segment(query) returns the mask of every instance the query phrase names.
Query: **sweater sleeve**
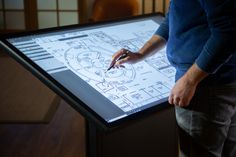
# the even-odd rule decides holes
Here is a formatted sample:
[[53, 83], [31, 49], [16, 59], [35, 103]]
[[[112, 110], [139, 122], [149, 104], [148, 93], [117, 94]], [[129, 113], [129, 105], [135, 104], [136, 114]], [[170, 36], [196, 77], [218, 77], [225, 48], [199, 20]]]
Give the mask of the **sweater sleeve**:
[[158, 35], [162, 37], [167, 41], [169, 37], [169, 13], [167, 13], [165, 18], [164, 21], [160, 24], [160, 28], [159, 26], [155, 33], [155, 35]]
[[232, 54], [236, 52], [236, 1], [234, 0], [199, 0], [199, 1], [207, 16], [208, 25], [210, 29], [211, 34], [209, 38], [205, 44], [200, 54], [196, 60], [196, 64], [203, 70], [208, 73], [215, 73], [232, 55]]

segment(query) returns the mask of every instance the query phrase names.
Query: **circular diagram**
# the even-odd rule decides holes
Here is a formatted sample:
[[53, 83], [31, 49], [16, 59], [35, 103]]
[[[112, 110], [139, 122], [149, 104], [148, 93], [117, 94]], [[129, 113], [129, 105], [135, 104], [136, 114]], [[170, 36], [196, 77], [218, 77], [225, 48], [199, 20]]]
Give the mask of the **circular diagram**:
[[135, 78], [135, 71], [132, 65], [128, 64], [124, 68], [114, 69], [107, 71], [107, 69], [111, 61], [111, 57], [110, 53], [102, 48], [97, 47], [96, 50], [86, 51], [81, 52], [81, 50], [75, 47], [68, 49], [65, 53], [65, 59], [66, 63], [73, 71], [74, 72], [83, 78], [86, 77], [88, 81], [92, 80], [98, 82], [105, 82], [115, 84], [122, 84], [127, 83], [131, 81]]

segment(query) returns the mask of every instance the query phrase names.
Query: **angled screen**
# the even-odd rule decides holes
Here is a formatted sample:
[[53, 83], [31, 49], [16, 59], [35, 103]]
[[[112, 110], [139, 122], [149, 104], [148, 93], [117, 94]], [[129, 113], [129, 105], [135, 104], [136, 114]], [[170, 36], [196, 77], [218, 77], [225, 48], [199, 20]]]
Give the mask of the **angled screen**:
[[175, 69], [169, 63], [166, 57], [165, 48], [155, 55], [148, 58], [136, 64], [124, 64], [125, 68], [113, 69], [106, 71], [111, 61], [111, 56], [122, 47], [134, 52], [138, 50], [154, 33], [159, 26], [158, 21], [154, 17], [150, 18], [145, 17], [136, 19], [96, 25], [90, 25], [86, 27], [81, 27], [65, 28], [43, 32], [39, 32], [34, 34], [11, 37], [6, 39], [14, 49], [18, 49], [16, 53], [21, 53], [41, 69], [45, 72], [57, 82], [54, 86], [60, 85], [84, 104], [77, 104], [81, 105], [85, 108], [85, 112], [92, 112], [90, 114], [99, 120], [108, 125], [120, 120], [125, 119], [142, 111], [160, 105], [167, 100], [170, 90], [174, 83]]

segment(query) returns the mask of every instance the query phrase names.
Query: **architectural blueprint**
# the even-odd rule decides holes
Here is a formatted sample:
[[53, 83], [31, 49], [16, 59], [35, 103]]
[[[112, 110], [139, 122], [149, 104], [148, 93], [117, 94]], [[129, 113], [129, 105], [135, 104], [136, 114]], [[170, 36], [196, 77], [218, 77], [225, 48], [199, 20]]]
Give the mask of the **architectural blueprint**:
[[[164, 49], [143, 61], [135, 64], [124, 64], [125, 68], [113, 69], [106, 71], [111, 61], [111, 56], [122, 47], [134, 52], [138, 51], [141, 47], [155, 32], [159, 25], [155, 22], [151, 20], [146, 20], [144, 21], [131, 23], [86, 30], [69, 32], [62, 34], [36, 38], [35, 43], [41, 47], [45, 51], [56, 59], [57, 63], [53, 64], [56, 70], [47, 71], [51, 73], [58, 72], [59, 67], [65, 67], [60, 70], [70, 70], [81, 78], [125, 112], [133, 110], [166, 97], [169, 95], [169, 92], [174, 83], [175, 69], [171, 66], [166, 57], [165, 50]], [[46, 67], [48, 63], [42, 62], [42, 66]]]

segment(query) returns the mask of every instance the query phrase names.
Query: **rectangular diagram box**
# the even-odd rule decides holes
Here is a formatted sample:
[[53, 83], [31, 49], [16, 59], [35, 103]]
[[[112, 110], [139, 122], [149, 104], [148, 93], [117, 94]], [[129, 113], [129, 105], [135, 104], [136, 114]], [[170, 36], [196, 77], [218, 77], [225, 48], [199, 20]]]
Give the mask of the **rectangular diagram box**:
[[68, 102], [85, 117], [104, 128], [115, 128], [130, 121], [138, 119], [155, 111], [168, 107], [167, 100], [170, 91], [174, 83], [175, 70], [168, 61], [165, 52], [165, 48], [154, 55], [136, 64], [125, 64], [123, 68], [107, 70], [111, 61], [112, 55], [120, 49], [124, 48], [136, 53], [143, 45], [155, 32], [164, 18], [155, 14], [156, 15], [142, 16], [132, 18], [94, 24], [76, 25], [47, 29], [1, 37], [1, 47], [48, 86]]

